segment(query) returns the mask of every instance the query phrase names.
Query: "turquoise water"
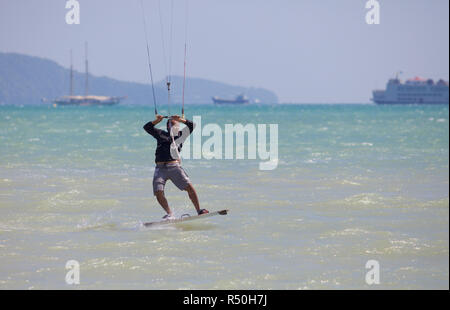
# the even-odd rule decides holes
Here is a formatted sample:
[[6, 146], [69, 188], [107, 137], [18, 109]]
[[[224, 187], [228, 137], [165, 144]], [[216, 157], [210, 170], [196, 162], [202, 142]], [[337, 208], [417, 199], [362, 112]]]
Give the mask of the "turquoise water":
[[[196, 188], [203, 207], [211, 210], [230, 209], [229, 215], [156, 230], [143, 228], [141, 222], [159, 219], [164, 214], [151, 194], [155, 142], [141, 127], [153, 117], [151, 107], [85, 107], [69, 108], [0, 106], [0, 288], [39, 289], [56, 288], [71, 289], [65, 282], [65, 263], [72, 258], [80, 263], [80, 288], [169, 289], [308, 289], [449, 288], [449, 106], [302, 105], [235, 107], [187, 106], [187, 117], [202, 115], [202, 125], [216, 123], [223, 128], [226, 123], [279, 124], [279, 164], [275, 170], [259, 171], [259, 160], [184, 160], [183, 164]], [[169, 203], [180, 214], [194, 211], [186, 195], [169, 183], [166, 190]], [[381, 285], [369, 286], [365, 283], [365, 263], [372, 258], [380, 262]]]

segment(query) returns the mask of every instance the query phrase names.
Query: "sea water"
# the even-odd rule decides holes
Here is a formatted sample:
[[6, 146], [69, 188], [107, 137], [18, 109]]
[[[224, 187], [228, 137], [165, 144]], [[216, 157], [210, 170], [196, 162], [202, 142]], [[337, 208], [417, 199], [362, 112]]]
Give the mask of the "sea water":
[[[186, 107], [187, 117], [202, 116], [202, 124], [278, 124], [278, 167], [266, 172], [259, 169], [259, 160], [185, 159], [183, 165], [198, 192], [202, 207], [211, 210], [230, 209], [229, 215], [155, 229], [144, 229], [142, 222], [159, 220], [164, 214], [152, 194], [155, 141], [141, 127], [154, 118], [151, 107], [24, 107], [0, 106], [0, 289], [348, 289], [449, 288], [449, 106], [304, 105], [230, 106], [195, 105]], [[169, 182], [165, 191], [170, 204], [178, 215], [195, 212], [185, 192], [180, 192]], [[75, 259], [80, 265], [80, 285], [66, 285], [66, 262]], [[368, 285], [366, 264], [370, 259], [379, 262], [380, 284]]]

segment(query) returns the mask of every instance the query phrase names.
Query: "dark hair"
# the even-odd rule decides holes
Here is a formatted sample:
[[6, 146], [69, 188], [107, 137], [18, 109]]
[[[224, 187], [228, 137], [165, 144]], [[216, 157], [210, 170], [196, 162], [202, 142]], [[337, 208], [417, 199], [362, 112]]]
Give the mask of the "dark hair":
[[166, 123], [166, 128], [169, 133], [170, 133], [170, 130], [169, 123], [170, 125], [172, 120], [173, 119], [169, 118]]

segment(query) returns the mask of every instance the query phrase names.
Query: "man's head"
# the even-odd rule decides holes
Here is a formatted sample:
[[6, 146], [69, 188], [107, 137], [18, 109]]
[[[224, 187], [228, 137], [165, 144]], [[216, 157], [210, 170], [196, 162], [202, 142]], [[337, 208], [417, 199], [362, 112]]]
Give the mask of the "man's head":
[[169, 118], [166, 125], [167, 129], [168, 132], [173, 134], [173, 136], [177, 136], [179, 132], [180, 128], [179, 122], [173, 119]]

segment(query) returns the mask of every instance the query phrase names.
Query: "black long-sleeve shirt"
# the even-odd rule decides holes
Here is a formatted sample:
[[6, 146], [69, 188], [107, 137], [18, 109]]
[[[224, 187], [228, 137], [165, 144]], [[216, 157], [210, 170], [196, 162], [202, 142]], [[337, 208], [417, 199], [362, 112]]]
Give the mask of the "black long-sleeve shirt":
[[[169, 132], [156, 128], [151, 121], [143, 127], [146, 132], [154, 137], [157, 141], [157, 146], [155, 154], [155, 162], [165, 162], [174, 161], [180, 158], [173, 158], [171, 154], [171, 145], [173, 142], [172, 138]], [[175, 142], [178, 147], [178, 152], [181, 152], [182, 145], [185, 140], [192, 132], [195, 126], [193, 122], [186, 120], [186, 127], [179, 131], [178, 135], [173, 137]]]

